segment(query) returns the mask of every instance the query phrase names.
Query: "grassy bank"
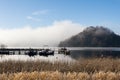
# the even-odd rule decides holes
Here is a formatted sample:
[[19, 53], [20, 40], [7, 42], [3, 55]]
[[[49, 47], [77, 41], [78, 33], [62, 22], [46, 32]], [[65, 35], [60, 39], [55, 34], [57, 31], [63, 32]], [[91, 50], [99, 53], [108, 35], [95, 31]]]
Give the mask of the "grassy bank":
[[50, 62], [40, 61], [4, 61], [0, 62], [0, 71], [1, 75], [3, 73], [10, 73], [25, 72], [30, 72], [39, 71], [37, 72], [46, 71], [52, 71], [67, 72], [82, 72], [93, 73], [101, 71], [107, 72], [111, 71], [109, 72], [114, 72], [116, 73], [120, 71], [120, 59], [106, 58], [94, 58], [92, 59], [79, 59], [79, 60], [75, 62], [67, 63], [55, 62], [54, 64]]

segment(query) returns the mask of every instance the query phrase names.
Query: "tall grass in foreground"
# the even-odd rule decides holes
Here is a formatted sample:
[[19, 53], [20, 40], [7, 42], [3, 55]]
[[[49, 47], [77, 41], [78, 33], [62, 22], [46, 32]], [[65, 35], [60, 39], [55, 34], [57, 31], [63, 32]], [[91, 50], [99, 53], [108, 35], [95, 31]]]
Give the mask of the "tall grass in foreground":
[[120, 59], [118, 58], [119, 59], [107, 58], [92, 58], [94, 59], [90, 58], [92, 59], [79, 59], [78, 61], [69, 63], [63, 61], [63, 63], [61, 62], [56, 62], [54, 63], [42, 61], [6, 61], [0, 62], [0, 71], [1, 75], [3, 73], [10, 73], [25, 72], [30, 72], [39, 71], [37, 72], [46, 71], [56, 71], [56, 70], [60, 72], [86, 72], [90, 74], [91, 73], [93, 73], [101, 71], [108, 72], [108, 71], [117, 73], [118, 72], [120, 71]]
[[102, 72], [102, 71], [90, 74], [89, 74], [86, 72], [66, 72], [62, 73], [57, 71], [51, 71], [39, 72], [35, 71], [33, 72], [24, 72], [16, 73], [6, 74], [8, 73], [4, 74], [0, 74], [0, 80], [120, 80], [120, 73], [110, 72]]

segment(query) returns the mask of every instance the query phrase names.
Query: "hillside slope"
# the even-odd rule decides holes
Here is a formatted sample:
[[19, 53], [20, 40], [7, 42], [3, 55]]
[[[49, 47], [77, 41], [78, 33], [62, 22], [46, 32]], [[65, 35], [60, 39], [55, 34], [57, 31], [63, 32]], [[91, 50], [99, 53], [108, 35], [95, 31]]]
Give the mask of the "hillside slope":
[[105, 28], [101, 26], [97, 26], [95, 27], [91, 26], [87, 28], [84, 30], [85, 31], [78, 33], [80, 34], [75, 35], [70, 38], [60, 42], [58, 46], [63, 47], [120, 47], [120, 36], [116, 34], [112, 31], [107, 28]]

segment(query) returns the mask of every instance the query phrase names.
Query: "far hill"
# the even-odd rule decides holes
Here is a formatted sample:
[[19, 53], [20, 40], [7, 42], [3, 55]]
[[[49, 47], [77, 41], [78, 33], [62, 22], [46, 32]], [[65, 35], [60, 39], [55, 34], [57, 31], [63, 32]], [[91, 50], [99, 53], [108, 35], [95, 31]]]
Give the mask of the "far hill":
[[80, 34], [75, 35], [70, 38], [60, 42], [61, 43], [57, 46], [64, 47], [120, 47], [120, 36], [116, 34], [112, 31], [107, 28], [101, 26], [97, 26], [95, 27], [91, 26], [87, 28], [84, 30], [85, 31], [78, 33]]

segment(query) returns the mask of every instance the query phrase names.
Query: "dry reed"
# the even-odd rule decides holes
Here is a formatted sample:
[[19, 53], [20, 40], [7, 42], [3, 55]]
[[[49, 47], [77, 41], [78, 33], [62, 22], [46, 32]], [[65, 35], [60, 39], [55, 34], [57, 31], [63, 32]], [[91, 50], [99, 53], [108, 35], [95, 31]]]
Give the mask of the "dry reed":
[[46, 71], [57, 71], [55, 70], [62, 72], [82, 72], [93, 73], [101, 71], [108, 72], [108, 71], [115, 72], [119, 72], [120, 70], [120, 59], [106, 58], [94, 58], [92, 59], [79, 59], [78, 61], [69, 63], [63, 62], [64, 63], [60, 62], [55, 62], [54, 64], [50, 62], [40, 61], [6, 61], [0, 62], [0, 73], [10, 73], [25, 72], [30, 72], [39, 71], [37, 72]]
[[32, 72], [24, 72], [14, 73], [8, 74], [6, 73], [0, 74], [0, 80], [120, 80], [120, 73], [110, 72], [104, 72], [102, 71], [90, 74], [89, 74], [85, 72], [64, 72], [64, 73], [57, 71], [47, 71], [39, 72], [36, 71]]

